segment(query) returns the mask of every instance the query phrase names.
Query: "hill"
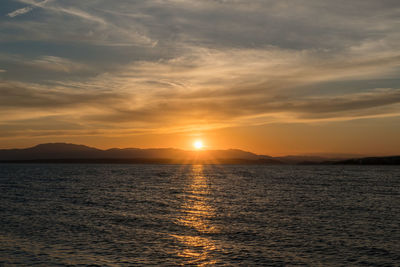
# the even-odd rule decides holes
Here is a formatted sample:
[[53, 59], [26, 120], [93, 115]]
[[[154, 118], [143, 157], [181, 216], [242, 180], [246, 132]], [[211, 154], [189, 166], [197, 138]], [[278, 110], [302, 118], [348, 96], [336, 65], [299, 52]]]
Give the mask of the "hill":
[[353, 165], [400, 165], [400, 156], [388, 156], [386, 157], [370, 157], [362, 158], [350, 159], [334, 162], [334, 164]]
[[38, 163], [133, 163], [188, 164], [312, 164], [375, 165], [400, 165], [400, 156], [378, 157], [350, 158], [327, 157], [314, 155], [303, 155], [276, 157], [256, 154], [238, 149], [218, 150], [208, 150], [192, 151], [170, 148], [153, 148], [149, 149], [129, 148], [121, 149], [115, 148], [104, 150], [99, 149], [82, 145], [63, 143], [47, 143], [24, 149], [0, 149], [0, 162], [14, 162], [19, 163], [23, 162]]
[[180, 164], [184, 163], [191, 164], [195, 163], [214, 164], [279, 164], [283, 162], [268, 156], [260, 155], [236, 149], [222, 150], [211, 150], [191, 151], [169, 148], [159, 148], [145, 149], [133, 148], [119, 149], [115, 148], [111, 149], [103, 150], [82, 145], [62, 143], [50, 143], [46, 144], [41, 144], [30, 148], [20, 149], [6, 149], [0, 150], [0, 162], [53, 162], [66, 163], [71, 162], [76, 163], [80, 162], [89, 163], [161, 163]]

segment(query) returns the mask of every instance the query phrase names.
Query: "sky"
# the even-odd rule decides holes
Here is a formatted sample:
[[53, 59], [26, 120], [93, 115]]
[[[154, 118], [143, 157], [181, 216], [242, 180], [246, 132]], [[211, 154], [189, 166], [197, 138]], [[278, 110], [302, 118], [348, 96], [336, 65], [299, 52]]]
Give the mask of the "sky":
[[0, 4], [0, 148], [26, 147], [46, 142], [68, 142], [104, 148], [119, 147], [172, 147], [191, 150], [193, 141], [201, 139], [207, 149], [237, 148], [261, 154], [278, 155], [320, 153], [340, 153], [370, 155], [400, 154], [400, 1], [395, 0], [155, 0], [2, 0]]

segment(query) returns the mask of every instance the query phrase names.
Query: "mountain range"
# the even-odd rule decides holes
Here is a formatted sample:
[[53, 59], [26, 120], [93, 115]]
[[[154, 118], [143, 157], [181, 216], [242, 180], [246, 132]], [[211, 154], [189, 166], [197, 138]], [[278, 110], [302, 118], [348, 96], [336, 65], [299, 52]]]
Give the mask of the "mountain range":
[[99, 149], [82, 145], [62, 143], [47, 143], [24, 149], [0, 149], [0, 162], [10, 162], [75, 163], [153, 163], [176, 164], [360, 164], [364, 165], [369, 164], [400, 164], [400, 156], [384, 157], [352, 158], [334, 157], [330, 158], [312, 155], [296, 156], [274, 157], [263, 155], [259, 155], [249, 152], [237, 149], [219, 150], [206, 150], [192, 151], [170, 148], [153, 148], [149, 149], [129, 148], [121, 149], [115, 148], [104, 150]]

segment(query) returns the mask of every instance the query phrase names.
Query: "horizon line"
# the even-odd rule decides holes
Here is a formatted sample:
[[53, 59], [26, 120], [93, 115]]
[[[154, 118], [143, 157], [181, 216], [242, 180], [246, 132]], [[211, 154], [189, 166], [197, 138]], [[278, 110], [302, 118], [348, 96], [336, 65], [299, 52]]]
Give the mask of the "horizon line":
[[395, 156], [400, 155], [400, 152], [392, 154], [382, 153], [372, 153], [365, 154], [341, 152], [308, 152], [296, 154], [292, 153], [284, 154], [286, 153], [279, 153], [279, 155], [271, 155], [267, 153], [257, 153], [239, 148], [213, 148], [205, 147], [201, 149], [188, 149], [173, 147], [115, 147], [101, 148], [91, 145], [66, 142], [47, 142], [43, 143], [38, 143], [30, 146], [18, 147], [0, 148], [0, 150], [27, 149], [33, 148], [42, 145], [55, 145], [59, 144], [68, 145], [83, 146], [103, 151], [118, 149], [122, 150], [127, 149], [149, 150], [156, 149], [165, 149], [178, 150], [188, 152], [196, 152], [219, 151], [224, 151], [235, 150], [250, 153], [261, 156], [267, 156], [275, 158], [286, 157], [318, 157], [323, 158], [342, 157], [346, 158], [369, 157]]

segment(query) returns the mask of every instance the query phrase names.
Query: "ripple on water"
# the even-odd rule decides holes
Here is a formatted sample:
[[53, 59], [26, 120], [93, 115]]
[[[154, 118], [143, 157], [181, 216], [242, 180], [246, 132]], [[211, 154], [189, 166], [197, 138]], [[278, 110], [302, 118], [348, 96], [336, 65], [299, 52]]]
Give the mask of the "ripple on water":
[[339, 265], [394, 266], [400, 261], [400, 235], [399, 231], [400, 211], [400, 167], [319, 166], [294, 166], [140, 165], [30, 165], [0, 164], [0, 265], [85, 265], [96, 264], [100, 266], [149, 265], [208, 265], [273, 266], [300, 265], [335, 266]]

